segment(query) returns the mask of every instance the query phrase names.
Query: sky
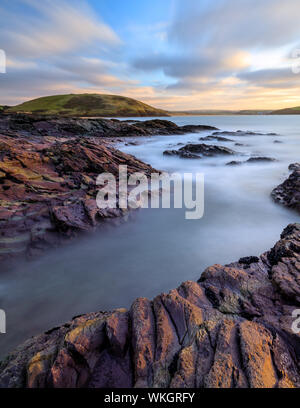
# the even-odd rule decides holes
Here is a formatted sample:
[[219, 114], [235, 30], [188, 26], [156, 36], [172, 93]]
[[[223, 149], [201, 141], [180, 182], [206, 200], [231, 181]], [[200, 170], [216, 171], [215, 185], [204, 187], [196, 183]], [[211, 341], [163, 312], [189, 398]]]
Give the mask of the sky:
[[172, 110], [223, 109], [276, 109], [300, 105], [300, 27], [299, 20], [300, 0], [189, 0], [0, 0], [0, 49], [6, 54], [6, 73], [0, 73], [0, 104], [13, 105], [41, 96], [70, 93], [102, 93], [128, 96], [160, 108]]

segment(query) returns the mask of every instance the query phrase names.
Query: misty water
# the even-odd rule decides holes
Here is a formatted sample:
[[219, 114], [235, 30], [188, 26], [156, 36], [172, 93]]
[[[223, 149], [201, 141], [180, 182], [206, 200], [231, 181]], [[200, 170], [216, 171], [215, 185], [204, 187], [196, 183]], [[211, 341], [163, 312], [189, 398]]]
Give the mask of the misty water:
[[[236, 156], [192, 160], [163, 156], [163, 150], [180, 148], [177, 143], [200, 143], [199, 138], [213, 133], [209, 131], [181, 136], [159, 136], [137, 139], [142, 144], [126, 146], [122, 142], [118, 147], [125, 152], [132, 154], [158, 169], [173, 172], [200, 172], [205, 174], [205, 216], [198, 220], [185, 220], [185, 209], [145, 209], [132, 212], [129, 218], [121, 221], [118, 225], [106, 223], [98, 232], [57, 250], [50, 250], [38, 259], [20, 264], [13, 268], [1, 270], [0, 291], [0, 308], [5, 310], [7, 315], [7, 334], [0, 336], [0, 351], [1, 357], [29, 337], [44, 331], [67, 321], [75, 315], [100, 310], [109, 310], [119, 307], [128, 307], [136, 297], [151, 297], [178, 286], [184, 280], [197, 280], [206, 267], [215, 263], [228, 263], [244, 256], [260, 254], [269, 249], [278, 239], [283, 228], [291, 222], [300, 222], [300, 217], [294, 212], [272, 202], [270, 195], [271, 190], [288, 176], [288, 165], [299, 160], [299, 142], [300, 116], [221, 116], [175, 117], [170, 119], [179, 124], [204, 124], [216, 126], [222, 130], [248, 130], [265, 133], [276, 132], [277, 136], [226, 136], [235, 142], [208, 141], [204, 143], [227, 146], [238, 152]], [[252, 155], [274, 157], [279, 161], [268, 163], [244, 164], [240, 166], [225, 166], [226, 162], [233, 160], [245, 160]], [[237, 142], [248, 146], [235, 146]], [[274, 143], [275, 139], [283, 143]]]

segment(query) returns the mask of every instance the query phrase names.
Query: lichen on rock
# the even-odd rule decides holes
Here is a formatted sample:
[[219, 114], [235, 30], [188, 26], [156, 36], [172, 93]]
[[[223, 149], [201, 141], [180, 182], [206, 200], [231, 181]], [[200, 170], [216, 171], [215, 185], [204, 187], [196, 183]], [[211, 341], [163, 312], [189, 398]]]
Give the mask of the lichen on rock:
[[249, 257], [225, 266], [215, 265], [208, 268], [203, 272], [198, 282], [187, 281], [167, 294], [161, 294], [151, 301], [144, 298], [136, 299], [129, 310], [119, 309], [109, 313], [101, 312], [88, 314], [75, 318], [66, 324], [29, 340], [9, 355], [0, 365], [0, 387], [72, 387], [160, 387], [255, 388], [300, 387], [300, 336], [292, 331], [292, 311], [300, 307], [300, 224], [291, 224], [283, 232], [280, 239], [271, 250], [258, 257]]

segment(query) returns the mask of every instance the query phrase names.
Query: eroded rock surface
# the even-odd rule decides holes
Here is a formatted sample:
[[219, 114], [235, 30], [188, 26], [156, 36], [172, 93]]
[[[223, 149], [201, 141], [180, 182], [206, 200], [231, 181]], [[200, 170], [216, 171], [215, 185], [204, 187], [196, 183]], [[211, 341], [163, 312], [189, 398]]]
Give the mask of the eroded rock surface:
[[96, 196], [99, 189], [96, 185], [97, 176], [103, 172], [113, 173], [118, 181], [119, 165], [127, 165], [129, 175], [134, 172], [144, 172], [147, 176], [156, 171], [150, 166], [129, 155], [123, 153], [106, 145], [97, 139], [82, 138], [26, 137], [14, 132], [13, 136], [0, 134], [0, 260], [23, 254], [34, 254], [50, 246], [56, 246], [76, 235], [81, 231], [93, 230], [103, 219], [123, 215], [121, 209], [115, 209], [101, 210], [97, 208]]
[[288, 225], [280, 239], [272, 249], [259, 257], [251, 256], [226, 266], [214, 265], [204, 270], [198, 282], [187, 281], [167, 294], [161, 294], [151, 301], [144, 298], [137, 299], [129, 310], [119, 309], [109, 313], [101, 312], [76, 317], [65, 325], [30, 339], [7, 357], [0, 366], [0, 387], [211, 387], [251, 387], [255, 388], [300, 387], [300, 335], [292, 331], [293, 311], [300, 308], [300, 224]]
[[289, 170], [293, 171], [291, 175], [281, 184], [275, 188], [273, 190], [271, 194], [272, 198], [277, 202], [287, 207], [294, 209], [300, 213], [300, 166], [297, 162], [289, 166]]

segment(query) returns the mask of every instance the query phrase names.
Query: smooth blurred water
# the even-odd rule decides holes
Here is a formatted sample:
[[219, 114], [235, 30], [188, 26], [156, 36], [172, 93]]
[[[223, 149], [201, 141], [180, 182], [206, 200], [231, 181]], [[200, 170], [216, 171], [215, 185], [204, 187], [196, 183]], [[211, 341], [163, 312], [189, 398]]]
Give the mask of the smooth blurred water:
[[[184, 216], [185, 209], [146, 209], [133, 212], [127, 221], [123, 221], [119, 226], [105, 225], [99, 232], [56, 251], [50, 251], [37, 260], [19, 265], [12, 270], [1, 271], [0, 292], [0, 308], [7, 312], [7, 334], [0, 336], [0, 352], [2, 356], [28, 337], [65, 322], [74, 315], [99, 310], [108, 310], [118, 307], [128, 307], [134, 298], [144, 296], [149, 298], [178, 286], [182, 281], [198, 279], [205, 267], [215, 263], [228, 263], [248, 255], [257, 255], [272, 247], [285, 226], [292, 222], [300, 222], [300, 217], [294, 212], [273, 203], [270, 197], [271, 190], [288, 176], [288, 164], [299, 161], [299, 142], [300, 116], [290, 116], [219, 116], [175, 117], [170, 119], [179, 124], [206, 124], [215, 126], [223, 130], [248, 130], [267, 133], [276, 132], [277, 136], [224, 136], [249, 146], [236, 147], [234, 143], [209, 141], [204, 143], [225, 145], [238, 152], [238, 156], [192, 160], [163, 156], [163, 150], [178, 148], [177, 143], [198, 142], [199, 138], [213, 132], [204, 132], [179, 136], [157, 136], [149, 138], [137, 138], [142, 143], [137, 146], [126, 146], [122, 142], [119, 148], [162, 170], [181, 172], [203, 172], [205, 176], [205, 216], [199, 220], [186, 220]], [[226, 162], [232, 160], [245, 160], [251, 155], [261, 155], [277, 158], [278, 162], [270, 163], [247, 164], [240, 166], [225, 166]], [[274, 144], [274, 140], [279, 140], [284, 143]]]

